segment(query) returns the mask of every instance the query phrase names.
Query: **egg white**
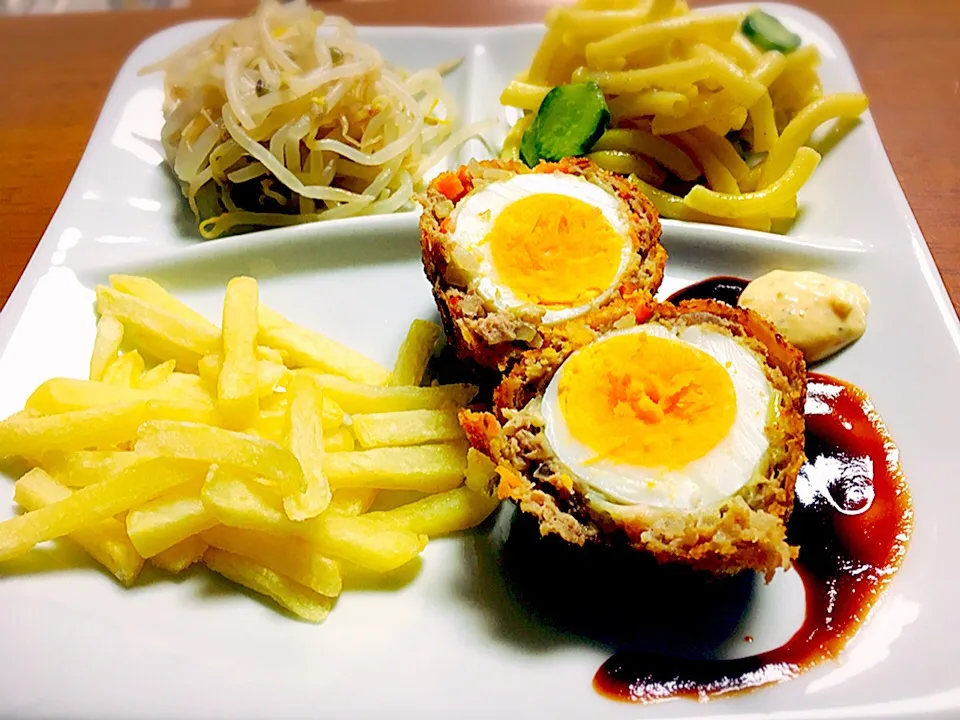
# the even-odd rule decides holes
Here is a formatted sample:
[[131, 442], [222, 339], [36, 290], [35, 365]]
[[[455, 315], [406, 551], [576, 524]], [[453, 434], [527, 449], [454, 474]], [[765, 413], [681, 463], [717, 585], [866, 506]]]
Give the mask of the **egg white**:
[[579, 176], [559, 173], [532, 173], [514, 176], [506, 180], [493, 182], [465, 198], [457, 207], [452, 216], [455, 228], [449, 237], [450, 241], [470, 257], [472, 268], [466, 268], [471, 279], [469, 287], [477, 293], [489, 308], [502, 312], [528, 313], [541, 311], [538, 306], [520, 298], [500, 279], [493, 262], [488, 242], [484, 242], [500, 214], [513, 203], [525, 197], [538, 194], [555, 194], [578, 199], [599, 209], [609, 224], [623, 239], [620, 262], [617, 273], [610, 287], [589, 302], [575, 307], [544, 309], [539, 323], [546, 325], [556, 324], [585, 313], [605, 302], [617, 288], [633, 254], [628, 215], [623, 203], [618, 197]]
[[641, 505], [689, 510], [710, 506], [735, 493], [748, 482], [767, 452], [769, 444], [765, 430], [777, 392], [770, 384], [757, 357], [732, 337], [707, 326], [694, 326], [672, 330], [657, 324], [639, 326], [608, 335], [641, 332], [686, 343], [710, 355], [728, 371], [734, 386], [737, 406], [735, 420], [727, 435], [707, 454], [679, 469], [645, 467], [604, 459], [584, 464], [597, 453], [574, 438], [569, 430], [559, 404], [558, 387], [564, 372], [563, 365], [551, 380], [542, 400], [546, 439], [553, 452], [569, 472], [602, 496], [620, 505]]

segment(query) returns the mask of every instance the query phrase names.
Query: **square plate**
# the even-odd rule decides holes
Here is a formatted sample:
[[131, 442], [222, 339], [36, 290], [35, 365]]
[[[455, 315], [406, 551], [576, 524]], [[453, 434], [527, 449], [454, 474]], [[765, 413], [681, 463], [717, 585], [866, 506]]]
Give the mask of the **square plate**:
[[[803, 213], [791, 234], [802, 239], [837, 235], [863, 241], [857, 250], [838, 251], [769, 237], [713, 238], [708, 230], [666, 228], [663, 242], [670, 253], [663, 293], [712, 274], [757, 275], [774, 268], [821, 270], [862, 283], [873, 300], [865, 338], [820, 368], [869, 391], [900, 447], [918, 520], [903, 568], [839, 663], [828, 663], [789, 683], [703, 706], [685, 700], [644, 708], [605, 700], [590, 687], [594, 672], [611, 652], [615, 626], [603, 638], [545, 624], [513, 585], [509, 510], [477, 532], [431, 542], [411, 580], [395, 591], [359, 590], [346, 594], [324, 625], [301, 624], [198, 570], [172, 580], [149, 572], [137, 587], [125, 591], [71, 547], [52, 544], [2, 568], [0, 582], [0, 713], [6, 716], [107, 717], [405, 717], [802, 718], [955, 716], [960, 706], [955, 670], [960, 664], [960, 616], [954, 610], [950, 565], [960, 531], [950, 508], [960, 503], [960, 489], [944, 477], [953, 466], [954, 410], [960, 403], [960, 326], [869, 115], [830, 152], [800, 196]], [[264, 302], [389, 364], [411, 318], [436, 316], [428, 285], [421, 273], [415, 213], [271, 230], [202, 243], [158, 152], [161, 93], [160, 76], [137, 77], [137, 70], [215, 26], [200, 21], [172, 28], [144, 41], [121, 69], [72, 183], [0, 318], [0, 415], [12, 414], [41, 380], [58, 375], [85, 377], [94, 335], [93, 288], [115, 271], [147, 273], [215, 320], [227, 278], [244, 272], [259, 277]], [[361, 34], [399, 64], [424, 67], [465, 53], [466, 61], [448, 80], [469, 121], [502, 112], [496, 101], [503, 84], [527, 63], [543, 31], [537, 26], [468, 29], [364, 28]], [[738, 656], [778, 646], [801, 624], [802, 587], [792, 571], [767, 586], [749, 585], [735, 621], [719, 626], [715, 608], [689, 603], [689, 622], [666, 626], [655, 617], [628, 618], [630, 634], [643, 622], [666, 650]], [[790, 6], [770, 5], [769, 9], [823, 53], [821, 73], [826, 91], [860, 89], [848, 56], [833, 30], [813, 15]], [[572, 577], [553, 580], [551, 590], [594, 612], [603, 605]], [[635, 591], [656, 602], [658, 587], [637, 587]], [[474, 142], [460, 156], [484, 151]], [[16, 512], [4, 501], [0, 515]]]

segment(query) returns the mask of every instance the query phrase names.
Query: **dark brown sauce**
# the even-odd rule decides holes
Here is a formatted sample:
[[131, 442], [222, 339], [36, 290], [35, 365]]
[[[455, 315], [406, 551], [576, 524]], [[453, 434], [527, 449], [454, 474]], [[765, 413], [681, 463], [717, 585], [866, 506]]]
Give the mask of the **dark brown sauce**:
[[739, 298], [749, 281], [741, 278], [729, 276], [714, 276], [680, 289], [668, 297], [667, 301], [676, 305], [684, 300], [699, 299], [714, 299], [736, 307]]
[[[765, 653], [733, 660], [671, 659], [658, 654], [621, 651], [610, 658], [595, 675], [594, 686], [603, 695], [626, 701], [651, 702], [678, 697], [704, 699], [753, 689], [787, 680], [838, 654], [855, 633], [902, 561], [912, 528], [912, 506], [898, 460], [898, 452], [865, 392], [826, 375], [808, 373], [806, 415], [806, 453], [808, 459], [797, 479], [795, 507], [788, 525], [788, 539], [801, 549], [795, 566], [803, 581], [807, 608], [802, 626], [785, 645]], [[712, 278], [675, 293], [670, 300], [711, 297], [735, 304], [739, 294], [730, 291], [747, 283], [733, 278]]]

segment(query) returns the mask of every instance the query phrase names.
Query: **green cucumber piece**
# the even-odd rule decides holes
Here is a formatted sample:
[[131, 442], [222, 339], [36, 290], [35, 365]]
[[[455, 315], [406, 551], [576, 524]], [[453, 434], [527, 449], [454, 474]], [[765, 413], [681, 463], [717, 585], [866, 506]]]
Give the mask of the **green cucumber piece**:
[[787, 30], [777, 18], [760, 10], [755, 10], [747, 15], [742, 22], [741, 31], [755, 46], [764, 51], [777, 51], [787, 54], [799, 48], [801, 44], [800, 36]]
[[537, 123], [535, 119], [522, 135], [519, 150], [521, 160], [529, 167], [532, 168], [538, 164], [540, 159], [536, 143], [536, 129]]
[[602, 90], [596, 82], [589, 82], [558, 86], [549, 91], [542, 101], [535, 121], [530, 128], [538, 159], [556, 162], [565, 158], [585, 155], [605, 131], [610, 121], [610, 114]]

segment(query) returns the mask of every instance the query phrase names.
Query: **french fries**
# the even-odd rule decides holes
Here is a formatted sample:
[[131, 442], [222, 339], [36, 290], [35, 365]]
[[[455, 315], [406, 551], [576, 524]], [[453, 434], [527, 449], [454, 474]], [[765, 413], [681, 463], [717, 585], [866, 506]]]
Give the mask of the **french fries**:
[[171, 401], [153, 400], [122, 403], [37, 417], [12, 417], [0, 422], [0, 457], [18, 456], [35, 456], [49, 450], [81, 450], [89, 448], [108, 448], [133, 440], [142, 424], [152, 419], [185, 420], [208, 423], [211, 419], [207, 412], [192, 405], [183, 405]]
[[[29, 552], [36, 544], [64, 537], [77, 544], [127, 586], [135, 583], [145, 561], [173, 575], [198, 564], [268, 597], [300, 618], [317, 622], [326, 617], [343, 588], [341, 566], [368, 574], [389, 573], [417, 559], [431, 536], [452, 533], [480, 524], [498, 504], [489, 494], [489, 469], [468, 450], [456, 415], [478, 392], [472, 385], [419, 387], [441, 330], [434, 322], [413, 321], [391, 372], [348, 347], [291, 322], [260, 304], [260, 292], [253, 278], [236, 278], [227, 286], [221, 329], [148, 278], [113, 274], [109, 286], [97, 287], [98, 320], [88, 379], [53, 378], [39, 385], [20, 412], [0, 422], [0, 457], [21, 457], [31, 469], [16, 481], [14, 497], [26, 513], [0, 523], [0, 564]], [[424, 497], [388, 511], [369, 512], [381, 489], [416, 491]]]
[[[108, 517], [74, 531], [67, 536], [113, 574], [127, 587], [136, 581], [143, 564], [143, 557], [138, 553], [127, 534], [122, 523], [112, 517]], [[58, 483], [40, 468], [34, 468], [22, 477], [15, 485], [15, 500], [28, 513], [53, 504], [70, 497], [72, 491]]]
[[456, 409], [452, 408], [444, 410], [414, 410], [391, 413], [359, 414], [352, 416], [352, 430], [360, 446], [365, 449], [381, 447], [417, 445], [463, 439], [464, 434], [459, 422]]
[[379, 385], [387, 381], [391, 374], [378, 363], [343, 345], [318, 333], [295, 325], [282, 316], [266, 307], [259, 306], [259, 338], [261, 343], [285, 354], [294, 366], [316, 368], [325, 372], [337, 373], [357, 382]]
[[126, 327], [131, 328], [140, 340], [155, 350], [164, 351], [175, 359], [179, 368], [187, 371], [196, 370], [198, 361], [202, 356], [220, 351], [220, 333], [208, 325], [177, 315], [131, 295], [127, 295], [105, 286], [97, 286], [97, 307], [101, 313], [113, 315], [123, 322]]
[[257, 282], [250, 277], [236, 277], [228, 283], [223, 308], [222, 339], [222, 357], [217, 383], [218, 405], [225, 424], [235, 429], [245, 429], [255, 419], [259, 409], [258, 363], [256, 353], [258, 298]]
[[110, 383], [66, 378], [53, 378], [41, 384], [26, 401], [25, 408], [37, 411], [40, 415], [50, 415], [72, 411], [133, 402], [166, 399], [184, 404], [195, 404], [199, 410], [214, 411], [215, 407], [210, 397], [201, 391], [197, 393], [185, 393], [182, 388], [173, 387], [173, 381], [169, 378], [156, 386], [146, 389]]
[[73, 452], [51, 451], [41, 455], [37, 464], [60, 483], [69, 487], [82, 487], [94, 484], [119, 473], [135, 463], [143, 462], [147, 457], [128, 451], [77, 451]]
[[440, 444], [398, 448], [379, 448], [330, 454], [325, 463], [325, 472], [330, 485], [335, 488], [358, 487], [369, 487], [394, 490], [412, 490], [430, 493], [444, 492], [462, 484], [466, 467], [466, 457], [467, 447], [465, 443], [442, 443]]
[[417, 319], [413, 321], [407, 335], [399, 349], [393, 372], [388, 380], [390, 385], [405, 385], [420, 386], [427, 363], [443, 330], [437, 324]]
[[373, 512], [366, 514], [366, 518], [393, 528], [430, 536], [442, 535], [474, 527], [488, 517], [500, 503], [496, 498], [479, 493], [466, 486], [449, 491], [430, 495], [414, 502], [388, 511]]
[[113, 316], [105, 314], [98, 321], [96, 335], [90, 365], [89, 379], [96, 381], [101, 380], [108, 365], [116, 359], [123, 339], [123, 324]]
[[200, 497], [199, 486], [191, 486], [175, 490], [131, 510], [126, 517], [126, 529], [130, 539], [139, 554], [146, 559], [172, 547], [181, 542], [216, 525], [216, 520], [204, 505]]
[[128, 388], [133, 388], [138, 386], [144, 367], [144, 360], [137, 350], [123, 354], [107, 366], [103, 374], [103, 382]]
[[197, 423], [162, 421], [148, 421], [141, 424], [137, 436], [135, 451], [145, 455], [156, 455], [197, 461], [208, 464], [221, 464], [249, 471], [289, 488], [300, 488], [303, 482], [303, 472], [298, 461], [291, 452], [276, 443], [255, 436]]
[[313, 622], [321, 622], [326, 618], [333, 606], [332, 600], [247, 558], [214, 548], [210, 548], [204, 553], [203, 561], [209, 569], [236, 583], [269, 597], [298, 617]]
[[192, 536], [165, 550], [155, 555], [149, 559], [151, 564], [160, 569], [173, 574], [178, 574], [192, 565], [201, 561], [208, 547], [206, 543], [198, 536]]
[[0, 561], [7, 560], [23, 555], [39, 543], [67, 535], [142, 504], [162, 494], [168, 490], [196, 479], [196, 468], [167, 459], [155, 459], [129, 467], [117, 475], [81, 489], [59, 500], [28, 513], [0, 522]]
[[208, 476], [202, 490], [204, 503], [223, 525], [278, 535], [297, 536], [313, 544], [321, 554], [343, 559], [372, 570], [386, 572], [405, 564], [417, 556], [426, 545], [427, 537], [410, 532], [390, 528], [361, 517], [355, 517], [334, 513], [325, 513], [318, 517], [304, 522], [293, 522], [284, 513], [280, 497], [261, 485], [221, 470]]
[[343, 587], [338, 563], [318, 553], [315, 547], [298, 538], [282, 538], [264, 533], [221, 526], [202, 532], [201, 539], [210, 546], [250, 559], [323, 595], [330, 597], [337, 597]]
[[291, 486], [284, 496], [284, 508], [287, 516], [294, 520], [305, 520], [319, 515], [329, 504], [331, 497], [330, 487], [324, 472], [324, 439], [321, 419], [322, 409], [322, 393], [318, 385], [310, 376], [298, 375], [293, 380], [289, 389], [289, 395], [286, 441], [288, 448], [300, 463], [303, 481], [299, 487]]
[[477, 393], [475, 385], [455, 384], [434, 387], [394, 386], [379, 387], [355, 382], [340, 376], [325, 374], [315, 374], [324, 390], [324, 397], [332, 399], [348, 414], [357, 414], [425, 409], [459, 408], [469, 403]]

